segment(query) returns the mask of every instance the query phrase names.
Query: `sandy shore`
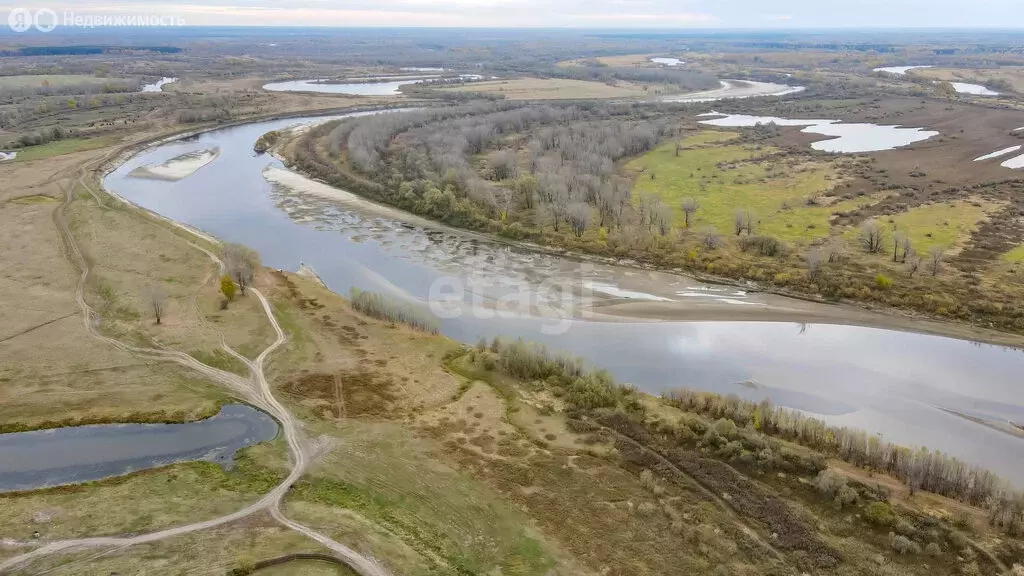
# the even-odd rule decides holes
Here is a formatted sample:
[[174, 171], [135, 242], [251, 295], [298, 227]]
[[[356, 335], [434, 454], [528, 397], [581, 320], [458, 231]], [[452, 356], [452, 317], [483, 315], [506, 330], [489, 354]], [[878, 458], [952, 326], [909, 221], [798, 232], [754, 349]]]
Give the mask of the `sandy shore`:
[[153, 179], [169, 181], [178, 181], [190, 176], [201, 168], [214, 161], [220, 154], [220, 148], [187, 153], [171, 159], [160, 165], [138, 167], [128, 175], [138, 178]]
[[663, 102], [708, 102], [726, 99], [737, 99], [768, 96], [781, 96], [803, 91], [805, 87], [744, 80], [720, 80], [721, 87], [717, 89], [680, 95], [664, 97]]
[[[589, 287], [586, 301], [590, 303], [578, 316], [590, 321], [729, 321], [784, 322], [849, 325], [880, 328], [950, 337], [1000, 345], [1024, 347], [1024, 336], [957, 323], [918, 318], [899, 311], [870, 309], [848, 304], [832, 304], [766, 293], [731, 285], [714, 285], [680, 274], [597, 262], [592, 265], [608, 269], [613, 288]], [[267, 167], [263, 176], [270, 182], [301, 194], [309, 194], [334, 201], [366, 214], [380, 216], [426, 228], [444, 230], [489, 241], [489, 236], [456, 229], [397, 209], [372, 202], [354, 194], [310, 179], [303, 175], [279, 167]]]

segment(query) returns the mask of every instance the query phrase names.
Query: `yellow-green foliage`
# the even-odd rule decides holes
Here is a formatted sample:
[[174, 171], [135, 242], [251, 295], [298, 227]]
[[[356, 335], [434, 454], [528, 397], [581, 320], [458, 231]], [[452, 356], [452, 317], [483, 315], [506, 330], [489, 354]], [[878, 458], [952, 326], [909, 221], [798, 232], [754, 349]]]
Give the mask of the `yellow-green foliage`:
[[[827, 177], [835, 177], [830, 165], [823, 163], [807, 163], [793, 167], [777, 160], [760, 162], [759, 158], [775, 151], [770, 148], [736, 144], [709, 145], [733, 138], [735, 134], [705, 131], [685, 139], [677, 157], [674, 142], [667, 143], [627, 164], [627, 168], [638, 173], [643, 170], [656, 174], [656, 179], [638, 177], [633, 194], [655, 194], [672, 207], [677, 216], [677, 225], [681, 226], [684, 219], [680, 205], [684, 198], [692, 197], [698, 200], [700, 207], [691, 223], [691, 228], [712, 225], [724, 233], [731, 232], [736, 208], [748, 208], [756, 215], [755, 232], [789, 241], [810, 240], [829, 235], [829, 216], [836, 210], [856, 207], [856, 201], [847, 201], [851, 206], [807, 206], [808, 199], [818, 197], [833, 184]], [[722, 163], [733, 164], [725, 169], [718, 167]]]
[[892, 286], [893, 280], [883, 274], [878, 274], [875, 279], [876, 286], [880, 289], [884, 290], [888, 289]]
[[1003, 254], [999, 257], [1004, 261], [1011, 262], [1024, 262], [1024, 245], [1020, 245]]
[[913, 208], [892, 218], [898, 230], [909, 236], [915, 249], [920, 253], [926, 253], [931, 246], [952, 247], [960, 245], [969, 238], [979, 222], [985, 218], [986, 212], [996, 207], [993, 203], [958, 201], [953, 202], [929, 204]]

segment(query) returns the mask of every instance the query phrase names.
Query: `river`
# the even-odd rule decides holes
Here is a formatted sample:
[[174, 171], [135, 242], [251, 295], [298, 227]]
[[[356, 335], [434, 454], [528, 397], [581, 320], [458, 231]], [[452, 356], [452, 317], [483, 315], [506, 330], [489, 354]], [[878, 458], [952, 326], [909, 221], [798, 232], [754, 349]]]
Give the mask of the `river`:
[[[929, 446], [991, 469], [1009, 478], [1024, 478], [1024, 440], [1004, 428], [1007, 421], [1024, 422], [1018, 382], [1024, 371], [1024, 354], [1021, 350], [935, 336], [850, 325], [711, 320], [735, 318], [738, 311], [801, 310], [808, 304], [701, 283], [687, 277], [610, 265], [581, 263], [573, 259], [517, 249], [468, 234], [428, 225], [414, 216], [373, 209], [357, 198], [304, 185], [283, 186], [304, 180], [284, 171], [279, 160], [252, 152], [253, 142], [266, 131], [283, 129], [303, 120], [290, 118], [221, 129], [144, 150], [107, 175], [106, 189], [154, 212], [258, 251], [265, 266], [295, 270], [302, 261], [313, 268], [333, 291], [344, 294], [353, 286], [423, 302], [444, 302], [443, 334], [471, 344], [481, 337], [521, 337], [575, 354], [650, 393], [681, 386], [759, 399], [766, 396], [776, 403], [819, 415], [835, 424], [862, 427], [902, 444]], [[128, 175], [139, 166], [158, 165], [183, 154], [218, 148], [222, 151], [214, 161], [178, 182], [134, 178]], [[703, 312], [702, 321], [641, 321], [607, 313], [628, 304], [677, 305]], [[1002, 431], [977, 420], [1004, 424]]]
[[236, 450], [275, 438], [279, 426], [269, 415], [244, 405], [226, 405], [215, 416], [201, 421], [179, 424], [115, 424], [72, 427], [0, 435], [0, 492], [33, 489], [97, 480], [179, 462], [204, 460], [230, 467]]

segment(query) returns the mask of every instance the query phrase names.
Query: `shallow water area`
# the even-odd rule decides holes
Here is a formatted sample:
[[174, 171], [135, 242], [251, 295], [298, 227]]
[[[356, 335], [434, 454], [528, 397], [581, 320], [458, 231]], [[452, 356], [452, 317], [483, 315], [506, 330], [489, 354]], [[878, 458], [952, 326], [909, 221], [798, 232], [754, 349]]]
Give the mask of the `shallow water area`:
[[813, 149], [836, 153], [852, 153], [889, 150], [927, 139], [940, 133], [921, 129], [863, 123], [842, 123], [838, 120], [816, 119], [790, 119], [768, 116], [757, 116], [738, 114], [728, 114], [717, 118], [699, 121], [703, 124], [722, 127], [752, 127], [757, 125], [772, 124], [779, 126], [803, 126], [802, 132], [836, 137], [831, 139], [811, 143]]
[[661, 99], [666, 102], [693, 103], [710, 102], [729, 99], [740, 99], [757, 97], [782, 96], [802, 92], [806, 87], [745, 80], [720, 80], [721, 87], [716, 89], [679, 95], [667, 96]]
[[161, 92], [164, 86], [171, 83], [177, 82], [179, 78], [169, 77], [165, 77], [160, 80], [154, 83], [145, 85], [141, 88], [140, 92], [146, 93]]
[[8, 434], [0, 434], [0, 492], [27, 490], [91, 481], [181, 462], [205, 460], [230, 467], [235, 453], [240, 449], [276, 438], [279, 426], [270, 416], [246, 405], [225, 405], [216, 416], [200, 421], [180, 424], [116, 424], [73, 427]]
[[[266, 266], [293, 270], [305, 261], [333, 291], [344, 294], [353, 286], [426, 305], [441, 304], [443, 334], [471, 345], [482, 337], [523, 338], [574, 354], [613, 373], [618, 379], [655, 394], [677, 386], [741, 395], [751, 399], [771, 398], [773, 402], [819, 415], [832, 422], [864, 427], [902, 444], [930, 446], [1013, 477], [1024, 478], [1024, 440], [947, 412], [970, 409], [990, 420], [1024, 422], [1024, 410], [1017, 384], [1024, 369], [1024, 354], [1020, 350], [934, 336], [849, 325], [736, 321], [764, 310], [807, 305], [733, 287], [706, 284], [685, 276], [575, 259], [495, 242], [483, 236], [450, 229], [394, 209], [383, 210], [362, 198], [289, 173], [274, 157], [252, 153], [253, 142], [267, 131], [295, 124], [291, 119], [226, 128], [146, 150], [111, 173], [104, 182], [108, 189], [156, 213], [257, 250]], [[126, 177], [136, 167], [219, 146], [222, 155], [181, 183]], [[667, 321], [658, 314], [659, 309], [693, 312], [701, 321]], [[622, 316], [622, 307], [655, 310], [648, 316]]]

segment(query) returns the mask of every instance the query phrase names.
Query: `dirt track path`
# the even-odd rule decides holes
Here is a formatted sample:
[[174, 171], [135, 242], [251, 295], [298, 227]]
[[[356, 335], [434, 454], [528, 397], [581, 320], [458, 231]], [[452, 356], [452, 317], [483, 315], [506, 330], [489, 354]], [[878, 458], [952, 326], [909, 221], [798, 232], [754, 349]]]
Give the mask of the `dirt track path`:
[[[279, 423], [292, 455], [292, 469], [287, 478], [258, 501], [231, 514], [204, 521], [131, 537], [103, 537], [74, 539], [50, 542], [32, 551], [9, 559], [0, 564], [0, 573], [50, 555], [89, 548], [106, 547], [118, 550], [212, 528], [240, 520], [266, 510], [283, 525], [316, 541], [342, 557], [362, 576], [390, 576], [389, 572], [376, 561], [312, 529], [286, 518], [280, 510], [280, 504], [292, 485], [304, 475], [309, 463], [298, 424], [293, 416], [273, 395], [264, 371], [265, 360], [288, 341], [266, 297], [254, 287], [249, 290], [260, 300], [266, 315], [276, 334], [276, 340], [254, 360], [248, 360], [225, 344], [223, 348], [248, 366], [250, 377], [246, 378], [209, 366], [182, 352], [132, 346], [101, 334], [97, 329], [99, 317], [85, 300], [85, 285], [91, 270], [68, 225], [65, 211], [74, 199], [73, 186], [64, 189], [64, 200], [54, 211], [53, 217], [68, 259], [81, 271], [75, 290], [75, 300], [83, 315], [84, 326], [90, 337], [140, 357], [172, 361], [195, 370], [210, 379], [229, 388], [240, 396], [273, 416]], [[195, 248], [202, 250], [223, 269], [223, 262], [212, 252], [194, 244]], [[84, 176], [80, 181], [98, 201], [98, 196], [84, 181]], [[27, 546], [37, 543], [22, 543]]]

